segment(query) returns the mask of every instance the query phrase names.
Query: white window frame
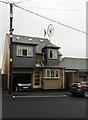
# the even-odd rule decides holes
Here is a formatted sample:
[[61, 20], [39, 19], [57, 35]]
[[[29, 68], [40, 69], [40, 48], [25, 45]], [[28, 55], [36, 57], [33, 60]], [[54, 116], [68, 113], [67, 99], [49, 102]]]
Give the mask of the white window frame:
[[[58, 58], [58, 54], [56, 53], [58, 53], [56, 49], [49, 49], [48, 52], [48, 58], [50, 59], [57, 59]], [[50, 56], [50, 51], [52, 51], [52, 58]]]
[[[22, 56], [29, 57], [33, 57], [33, 47], [31, 46], [26, 46], [28, 47], [24, 46], [17, 46], [17, 56]], [[27, 50], [27, 55], [23, 55], [23, 50]], [[20, 50], [20, 54], [19, 52]], [[30, 53], [30, 51], [31, 51], [31, 52]]]
[[[55, 78], [59, 78], [60, 77], [60, 73], [58, 69], [48, 69], [46, 71], [46, 78]], [[54, 76], [52, 77], [52, 71], [54, 70]], [[58, 73], [58, 77], [56, 75], [57, 71]], [[49, 76], [48, 74], [49, 71]]]

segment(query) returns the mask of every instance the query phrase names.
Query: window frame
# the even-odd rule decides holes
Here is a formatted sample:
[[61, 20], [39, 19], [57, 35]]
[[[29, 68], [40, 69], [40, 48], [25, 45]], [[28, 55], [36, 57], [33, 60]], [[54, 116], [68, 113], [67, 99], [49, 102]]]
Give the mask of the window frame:
[[[17, 50], [16, 54], [17, 56], [26, 57], [33, 57], [33, 47], [31, 46], [24, 46], [18, 45], [16, 49]], [[27, 55], [23, 55], [23, 50], [27, 50]], [[31, 54], [29, 54], [29, 51], [31, 51]]]
[[[46, 78], [60, 78], [60, 71], [57, 69], [47, 69], [46, 72]], [[52, 74], [53, 70], [54, 72], [54, 77]], [[58, 72], [58, 77], [57, 75]], [[48, 75], [48, 73], [49, 73], [49, 74]]]
[[[48, 58], [51, 59], [58, 59], [58, 50], [56, 49], [48, 49]], [[51, 56], [52, 56], [52, 57], [51, 58]]]

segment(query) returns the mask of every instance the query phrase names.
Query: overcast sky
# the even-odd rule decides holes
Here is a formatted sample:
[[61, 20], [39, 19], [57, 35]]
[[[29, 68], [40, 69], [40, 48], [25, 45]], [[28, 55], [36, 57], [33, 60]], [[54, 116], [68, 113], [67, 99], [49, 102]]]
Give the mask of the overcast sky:
[[[73, 57], [86, 57], [86, 34], [84, 33], [79, 32], [56, 23], [53, 22], [40, 17], [33, 14], [20, 9], [14, 6], [14, 13], [13, 24], [14, 32], [12, 33], [16, 34], [34, 37], [43, 37], [44, 39], [44, 29], [48, 30], [47, 29], [47, 26], [48, 28], [49, 24], [53, 24], [54, 28], [54, 33], [52, 37], [51, 36], [50, 41], [56, 45], [61, 47], [60, 50], [61, 54], [62, 52], [63, 58], [64, 56]], [[16, 4], [19, 6], [43, 16], [53, 20], [61, 23], [72, 27], [86, 32], [86, 1], [88, 0], [30, 0], [22, 3]], [[0, 3], [0, 19], [1, 17], [0, 24], [1, 27], [0, 32], [0, 65], [1, 67], [1, 63], [3, 54], [5, 37], [6, 33], [9, 33], [9, 4]], [[14, 0], [15, 3], [20, 1], [22, 0]], [[49, 38], [47, 34], [45, 38]], [[5, 1], [9, 1], [7, 0], [2, 0]]]

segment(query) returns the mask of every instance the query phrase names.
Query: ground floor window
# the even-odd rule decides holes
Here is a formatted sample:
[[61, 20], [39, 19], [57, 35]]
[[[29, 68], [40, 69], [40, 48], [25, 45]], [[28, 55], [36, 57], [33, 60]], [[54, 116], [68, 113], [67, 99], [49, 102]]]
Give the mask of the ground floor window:
[[46, 72], [46, 77], [49, 78], [59, 78], [59, 70], [57, 69], [47, 69]]

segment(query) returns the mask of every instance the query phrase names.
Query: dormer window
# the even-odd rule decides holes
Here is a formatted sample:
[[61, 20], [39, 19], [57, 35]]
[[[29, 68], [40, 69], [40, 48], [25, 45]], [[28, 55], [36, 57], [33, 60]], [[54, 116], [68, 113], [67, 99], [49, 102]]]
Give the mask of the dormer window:
[[58, 54], [57, 56], [57, 50], [55, 49], [49, 49], [48, 54], [48, 58], [51, 59], [57, 59]]
[[33, 57], [33, 47], [31, 46], [27, 47], [29, 46], [25, 47], [27, 46], [17, 46], [17, 56], [22, 56], [29, 57]]

